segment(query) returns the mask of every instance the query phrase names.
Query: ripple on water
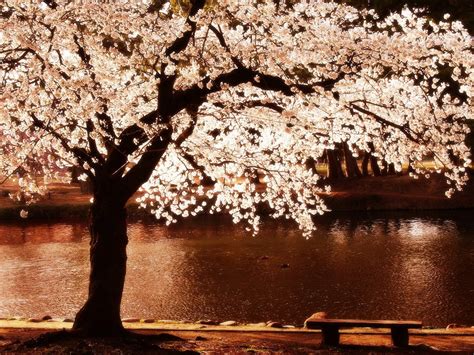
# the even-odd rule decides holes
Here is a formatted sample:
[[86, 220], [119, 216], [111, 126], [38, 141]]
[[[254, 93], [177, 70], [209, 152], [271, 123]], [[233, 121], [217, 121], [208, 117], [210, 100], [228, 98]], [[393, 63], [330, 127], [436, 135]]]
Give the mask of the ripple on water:
[[[198, 320], [203, 319], [233, 320], [251, 322], [270, 320], [299, 324], [312, 312], [324, 310], [336, 317], [371, 318], [421, 319], [425, 324], [444, 326], [449, 323], [474, 324], [474, 282], [470, 270], [474, 270], [474, 226], [469, 217], [459, 213], [451, 216], [405, 217], [390, 216], [334, 217], [323, 219], [312, 238], [305, 240], [292, 225], [276, 222], [265, 222], [258, 237], [251, 237], [243, 228], [221, 220], [190, 221], [171, 228], [149, 223], [131, 223], [129, 230], [130, 235], [128, 269], [123, 305], [123, 315], [145, 318]], [[0, 316], [17, 315], [28, 317], [47, 314], [57, 317], [72, 317], [85, 300], [88, 280], [88, 244], [87, 227], [80, 223], [22, 223], [0, 225]]]

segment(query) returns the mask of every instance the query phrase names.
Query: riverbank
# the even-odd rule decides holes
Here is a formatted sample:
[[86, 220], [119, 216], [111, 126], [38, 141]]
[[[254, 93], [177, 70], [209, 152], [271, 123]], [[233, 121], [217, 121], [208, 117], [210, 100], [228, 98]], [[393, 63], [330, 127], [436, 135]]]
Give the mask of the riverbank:
[[446, 197], [445, 193], [449, 186], [443, 176], [435, 175], [429, 178], [421, 177], [416, 180], [405, 175], [401, 176], [371, 177], [339, 181], [332, 184], [332, 193], [324, 196], [330, 209], [334, 211], [385, 211], [389, 210], [400, 211], [404, 210], [408, 211], [460, 209], [474, 209], [474, 177], [471, 173], [470, 179], [462, 191], [456, 193], [450, 198]]
[[[443, 177], [436, 175], [428, 179], [423, 177], [416, 180], [406, 176], [367, 177], [355, 179], [346, 179], [332, 183], [332, 192], [320, 194], [325, 200], [330, 210], [336, 212], [365, 211], [409, 211], [459, 209], [474, 209], [474, 183], [472, 177], [463, 191], [455, 193], [452, 198], [446, 198], [445, 193], [447, 186]], [[46, 198], [33, 205], [29, 206], [13, 201], [7, 196], [16, 189], [11, 185], [0, 185], [0, 220], [13, 220], [20, 219], [20, 213], [21, 209], [27, 209], [29, 218], [34, 219], [55, 219], [87, 216], [91, 200], [91, 195], [81, 193], [79, 185], [56, 184], [51, 186], [50, 192]], [[132, 200], [129, 204], [129, 216], [137, 219], [146, 218], [150, 216], [145, 210], [139, 209], [137, 203]], [[265, 208], [262, 208], [262, 214], [266, 214]]]
[[299, 328], [274, 328], [264, 324], [241, 325], [237, 324], [228, 326], [164, 321], [137, 320], [136, 322], [124, 322], [125, 327], [141, 334], [154, 335], [148, 340], [137, 342], [115, 339], [86, 339], [61, 337], [51, 342], [46, 341], [40, 335], [70, 328], [72, 323], [52, 320], [34, 322], [18, 320], [0, 320], [0, 353], [8, 352], [61, 353], [109, 353], [119, 351], [125, 353], [139, 353], [148, 352], [159, 353], [159, 350], [204, 353], [283, 353], [287, 354], [306, 353], [398, 353], [402, 354], [415, 353], [447, 352], [470, 353], [474, 352], [474, 328], [436, 329], [424, 329], [410, 331], [410, 347], [402, 349], [394, 348], [391, 343], [389, 330], [378, 330], [367, 328], [354, 328], [341, 330], [341, 346], [337, 348], [324, 348], [321, 344], [321, 332]]

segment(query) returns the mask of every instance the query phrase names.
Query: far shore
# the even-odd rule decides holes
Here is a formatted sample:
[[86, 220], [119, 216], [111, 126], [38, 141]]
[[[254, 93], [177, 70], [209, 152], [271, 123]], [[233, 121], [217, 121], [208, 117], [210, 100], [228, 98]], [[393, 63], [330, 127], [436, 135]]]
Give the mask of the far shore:
[[[430, 179], [422, 178], [416, 180], [406, 176], [394, 176], [381, 177], [367, 177], [355, 179], [346, 179], [332, 183], [332, 192], [320, 194], [332, 212], [402, 211], [422, 211], [445, 210], [474, 209], [474, 184], [472, 177], [462, 192], [456, 192], [452, 198], [447, 198], [444, 193], [449, 187], [442, 176], [434, 176]], [[7, 195], [14, 190], [13, 186], [0, 185], [0, 220], [20, 220], [20, 210], [28, 210], [28, 219], [44, 219], [81, 218], [87, 216], [91, 202], [91, 195], [82, 193], [78, 184], [56, 184], [51, 187], [51, 191], [48, 197], [35, 204], [29, 206], [13, 201]], [[139, 208], [133, 199], [129, 204], [129, 216], [133, 219], [150, 218], [148, 212]], [[261, 214], [266, 215], [266, 208], [261, 206]]]

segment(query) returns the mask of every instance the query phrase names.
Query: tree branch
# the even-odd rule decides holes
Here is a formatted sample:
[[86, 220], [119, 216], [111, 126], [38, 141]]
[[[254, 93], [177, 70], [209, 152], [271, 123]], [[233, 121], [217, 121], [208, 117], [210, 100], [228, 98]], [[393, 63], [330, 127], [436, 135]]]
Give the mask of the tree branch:
[[83, 62], [86, 66], [86, 68], [91, 69], [92, 67], [92, 65], [90, 63], [90, 59], [91, 59], [90, 55], [86, 52], [84, 47], [80, 44], [78, 36], [75, 33], [73, 37], [74, 42], [78, 48], [78, 49], [77, 53]]
[[[232, 54], [231, 53], [230, 49], [225, 40], [221, 30], [216, 28], [211, 24], [210, 23], [209, 28], [213, 33], [214, 33], [222, 47], [226, 50], [227, 53]], [[231, 59], [235, 66], [239, 68], [243, 68], [244, 67], [241, 61], [236, 57], [232, 55], [231, 55]]]
[[124, 203], [140, 188], [140, 186], [148, 180], [159, 161], [166, 151], [168, 146], [171, 141], [172, 130], [169, 126], [153, 139], [145, 152], [141, 157], [137, 164], [131, 168], [123, 178], [121, 182], [122, 184], [121, 197]]
[[373, 118], [378, 122], [384, 125], [389, 126], [393, 128], [395, 128], [402, 132], [405, 136], [414, 142], [419, 143], [419, 139], [412, 134], [410, 128], [405, 125], [400, 125], [392, 122], [372, 112], [357, 105], [353, 103], [349, 106], [347, 106], [348, 109], [353, 112], [353, 110], [360, 112], [358, 113], [363, 113]]
[[173, 108], [171, 113], [175, 114], [191, 105], [198, 107], [203, 103], [207, 101], [207, 96], [212, 93], [218, 92], [222, 86], [226, 84], [232, 87], [245, 83], [250, 83], [254, 86], [264, 90], [280, 92], [287, 96], [294, 96], [294, 90], [298, 90], [306, 94], [315, 93], [315, 87], [319, 86], [324, 88], [333, 85], [335, 80], [341, 80], [342, 78], [321, 81], [313, 85], [303, 84], [288, 84], [282, 79], [276, 76], [262, 73], [258, 71], [243, 67], [241, 67], [220, 75], [211, 82], [209, 78], [203, 80], [200, 85], [196, 84], [185, 90], [176, 91], [174, 95], [175, 99]]
[[105, 130], [105, 131], [108, 135], [114, 139], [117, 138], [114, 131], [112, 119], [107, 113], [107, 106], [105, 106], [105, 108], [104, 112], [100, 113], [96, 113], [96, 116], [98, 120], [100, 127]]
[[180, 147], [183, 142], [192, 135], [193, 132], [197, 121], [197, 113], [196, 111], [188, 110], [188, 114], [189, 113], [191, 117], [191, 121], [188, 127], [184, 130], [183, 131], [174, 142], [177, 147]]
[[182, 36], [178, 38], [166, 49], [165, 54], [168, 58], [172, 53], [178, 53], [184, 50], [187, 46], [196, 29], [196, 23], [189, 18], [195, 16], [199, 10], [205, 6], [206, 0], [194, 0], [189, 14], [185, 23], [191, 27], [188, 31], [184, 32]]
[[284, 109], [283, 107], [273, 102], [266, 102], [262, 100], [253, 100], [240, 104], [237, 108], [242, 108], [247, 107], [245, 108], [264, 107], [270, 109], [276, 112], [281, 113], [285, 110]]
[[[91, 167], [95, 167], [96, 165], [91, 158], [84, 149], [77, 147], [71, 147], [68, 142], [65, 138], [38, 118], [34, 113], [30, 113], [30, 117], [33, 119], [33, 125], [49, 133], [60, 142], [60, 143], [66, 151], [73, 154], [82, 164], [86, 163], [90, 165]], [[92, 174], [87, 173], [89, 177], [92, 177]], [[87, 169], [84, 171], [88, 172]]]
[[[119, 142], [118, 146], [114, 145], [111, 147], [112, 151], [109, 156], [105, 164], [106, 171], [110, 174], [116, 174], [121, 176], [128, 161], [128, 156], [137, 150], [140, 145], [146, 140], [146, 132], [137, 124], [133, 124], [125, 129], [119, 136]], [[142, 117], [140, 121], [145, 124], [150, 124], [156, 121], [159, 112], [155, 110]]]
[[93, 132], [97, 131], [96, 130], [94, 125], [91, 119], [88, 119], [86, 123], [87, 137], [88, 142], [91, 153], [95, 159], [96, 158], [102, 165], [105, 161], [104, 158], [103, 158], [98, 149], [96, 142], [92, 136]]

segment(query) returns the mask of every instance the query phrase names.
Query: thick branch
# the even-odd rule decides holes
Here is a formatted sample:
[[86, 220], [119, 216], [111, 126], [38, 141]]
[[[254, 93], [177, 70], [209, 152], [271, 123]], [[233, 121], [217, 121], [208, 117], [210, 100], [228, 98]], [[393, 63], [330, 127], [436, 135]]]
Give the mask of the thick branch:
[[[143, 129], [137, 124], [133, 124], [124, 130], [119, 137], [119, 145], [111, 147], [112, 151], [107, 159], [105, 167], [107, 172], [110, 174], [116, 174], [120, 177], [128, 161], [128, 156], [136, 151], [146, 138], [146, 134]], [[158, 116], [158, 111], [155, 110], [142, 117], [140, 121], [145, 124], [150, 124], [155, 122]]]
[[174, 108], [172, 113], [174, 114], [192, 105], [198, 107], [207, 100], [208, 95], [219, 91], [224, 84], [233, 87], [246, 83], [250, 83], [254, 86], [263, 90], [276, 91], [288, 96], [294, 95], [293, 90], [298, 90], [308, 94], [315, 92], [315, 86], [325, 87], [328, 83], [325, 81], [313, 85], [303, 84], [287, 84], [282, 78], [272, 75], [264, 74], [256, 70], [249, 69], [244, 67], [241, 67], [220, 75], [211, 82], [209, 78], [205, 79], [200, 85], [195, 85], [185, 90], [180, 91], [176, 91], [175, 96]]
[[52, 0], [43, 0], [43, 1], [46, 5], [52, 9], [56, 9], [58, 5], [56, 1]]
[[99, 162], [104, 163], [104, 159], [100, 153], [97, 146], [96, 142], [92, 136], [96, 129], [92, 121], [93, 120], [88, 119], [86, 123], [87, 134], [87, 138], [89, 146], [91, 153]]
[[89, 69], [92, 67], [90, 63], [90, 55], [88, 55], [83, 46], [80, 44], [79, 39], [76, 34], [73, 36], [74, 42], [77, 45], [78, 49], [77, 53], [88, 69]]
[[[345, 77], [345, 73], [341, 71], [337, 77], [333, 79], [326, 79], [310, 84], [288, 83], [280, 77], [264, 73], [244, 67], [239, 67], [231, 71], [220, 75], [212, 81], [207, 77], [199, 84], [194, 85], [186, 90], [176, 91], [175, 96], [174, 107], [170, 108], [170, 114], [173, 115], [190, 106], [198, 107], [203, 103], [207, 101], [207, 95], [220, 91], [223, 85], [227, 85], [233, 87], [246, 83], [250, 83], [254, 86], [263, 90], [280, 92], [287, 96], [293, 96], [297, 90], [305, 94], [310, 94], [316, 92], [316, 88], [322, 88], [325, 90], [332, 90], [335, 84]], [[338, 99], [337, 92], [334, 97]]]
[[174, 142], [177, 147], [180, 147], [183, 142], [192, 135], [193, 132], [197, 121], [197, 113], [196, 111], [188, 110], [188, 114], [189, 113], [191, 117], [191, 121], [186, 129], [183, 130], [183, 131]]
[[174, 53], [178, 53], [182, 51], [186, 48], [196, 29], [196, 23], [189, 18], [195, 16], [199, 10], [205, 6], [206, 0], [193, 0], [193, 4], [186, 22], [186, 24], [190, 26], [189, 30], [183, 33], [183, 35], [175, 40], [167, 49], [165, 53], [167, 57]]
[[[127, 157], [138, 149], [145, 139], [146, 135], [143, 129], [138, 124], [133, 124], [124, 130], [119, 138], [120, 144], [114, 148], [107, 161], [106, 168], [109, 173], [122, 173], [128, 160]], [[182, 109], [172, 111], [173, 91], [175, 77], [163, 75], [165, 66], [161, 66], [161, 80], [159, 88], [158, 109], [144, 116], [140, 121], [145, 124], [151, 124], [156, 123], [159, 117], [164, 117], [169, 118]], [[136, 185], [135, 181], [143, 180], [139, 175], [147, 176], [147, 173], [141, 172], [148, 169], [156, 159], [155, 166], [162, 155], [152, 153], [156, 150], [154, 146], [160, 146], [160, 138], [155, 136], [147, 151], [143, 155], [140, 161], [124, 178], [126, 185]], [[174, 53], [178, 53], [186, 48], [196, 29], [196, 23], [190, 19], [205, 5], [205, 0], [195, 0], [193, 4], [186, 23], [190, 26], [190, 30], [186, 31], [183, 35], [175, 40], [165, 51], [166, 56], [169, 57]], [[145, 180], [138, 185], [133, 192], [126, 192], [127, 195], [133, 194]], [[153, 169], [150, 170], [150, 176]], [[187, 104], [186, 107], [191, 107]]]
[[104, 112], [100, 113], [96, 113], [96, 116], [98, 120], [99, 124], [112, 139], [117, 138], [114, 131], [112, 119], [107, 113], [107, 108], [106, 106]]
[[153, 139], [145, 152], [141, 157], [137, 164], [130, 169], [127, 174], [123, 177], [122, 182], [123, 187], [121, 193], [123, 201], [125, 202], [148, 180], [159, 161], [164, 154], [171, 140], [172, 130], [171, 128], [166, 128], [161, 133]]

